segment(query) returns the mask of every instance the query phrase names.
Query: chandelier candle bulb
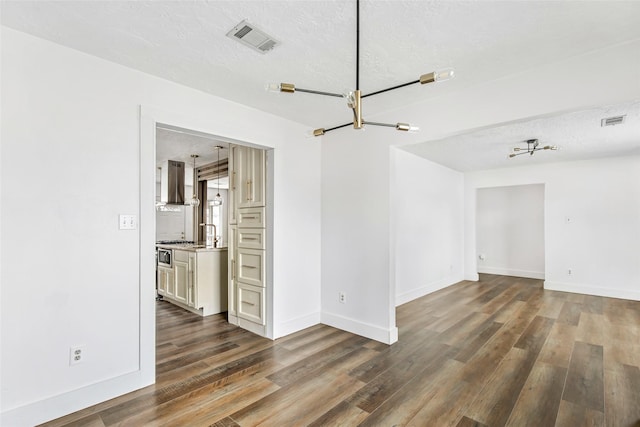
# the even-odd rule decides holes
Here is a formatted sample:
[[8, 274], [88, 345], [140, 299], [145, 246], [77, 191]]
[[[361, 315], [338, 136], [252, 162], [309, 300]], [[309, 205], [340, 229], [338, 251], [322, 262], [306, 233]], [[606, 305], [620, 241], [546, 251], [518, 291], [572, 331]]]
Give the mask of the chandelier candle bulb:
[[435, 82], [440, 82], [450, 80], [455, 76], [454, 70], [452, 69], [443, 69], [445, 70], [438, 71], [434, 73], [435, 75]]
[[280, 83], [269, 83], [265, 84], [265, 90], [271, 92], [280, 92]]

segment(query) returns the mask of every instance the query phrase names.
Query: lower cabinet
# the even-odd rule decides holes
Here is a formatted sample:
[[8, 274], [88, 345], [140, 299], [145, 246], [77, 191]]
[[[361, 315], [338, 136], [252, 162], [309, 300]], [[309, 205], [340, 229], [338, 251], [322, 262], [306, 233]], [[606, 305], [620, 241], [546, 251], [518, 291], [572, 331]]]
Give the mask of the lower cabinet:
[[[159, 269], [158, 292], [168, 301], [200, 315], [205, 316], [227, 311], [227, 291], [228, 287], [227, 268], [227, 249], [222, 248], [218, 249], [190, 251], [173, 249], [173, 269], [168, 269], [173, 275], [160, 276], [160, 266]], [[167, 290], [161, 293], [161, 288]], [[172, 292], [168, 291], [170, 285]]]
[[174, 277], [174, 272], [173, 268], [170, 268], [158, 266], [157, 273], [158, 277], [157, 279], [158, 287], [157, 292], [164, 297], [171, 297], [175, 294]]
[[175, 283], [175, 293], [173, 296], [176, 301], [183, 303], [187, 303], [187, 292], [190, 273], [189, 268], [189, 254], [185, 251], [174, 251], [174, 261]]
[[258, 324], [265, 325], [265, 301], [264, 288], [242, 283], [238, 283], [238, 317], [245, 319]]
[[228, 246], [229, 250], [228, 255], [228, 272], [229, 270], [228, 279], [228, 316], [230, 323], [237, 324], [237, 312], [236, 307], [237, 303], [237, 290], [236, 286], [237, 282], [236, 269], [236, 255], [237, 227], [234, 225], [230, 225], [228, 232]]

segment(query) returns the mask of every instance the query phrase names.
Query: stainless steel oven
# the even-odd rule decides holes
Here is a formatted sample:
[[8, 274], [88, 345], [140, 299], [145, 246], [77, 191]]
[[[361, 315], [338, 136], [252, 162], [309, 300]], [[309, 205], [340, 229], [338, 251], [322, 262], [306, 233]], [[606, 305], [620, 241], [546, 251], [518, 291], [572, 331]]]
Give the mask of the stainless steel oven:
[[157, 260], [158, 266], [171, 268], [172, 266], [172, 249], [158, 248], [157, 251]]

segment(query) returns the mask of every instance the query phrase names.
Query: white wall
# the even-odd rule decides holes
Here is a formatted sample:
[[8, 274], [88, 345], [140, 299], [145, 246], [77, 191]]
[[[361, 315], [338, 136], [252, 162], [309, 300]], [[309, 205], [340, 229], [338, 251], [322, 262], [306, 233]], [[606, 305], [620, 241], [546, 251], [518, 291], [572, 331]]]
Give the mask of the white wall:
[[[475, 195], [478, 188], [539, 183], [545, 183], [545, 288], [605, 296], [640, 300], [638, 285], [640, 281], [640, 156], [586, 161], [558, 163], [537, 166], [499, 169], [465, 174], [465, 224], [465, 251], [475, 253]], [[476, 271], [476, 257], [466, 258], [468, 274]]]
[[[262, 146], [274, 147], [273, 212], [273, 302], [278, 311], [271, 314], [275, 330], [308, 326], [309, 318], [319, 318], [320, 272], [320, 149], [317, 142], [304, 138], [306, 127], [2, 27], [2, 115], [1, 222], [2, 425], [32, 425], [146, 385], [154, 379], [154, 223], [155, 163], [153, 118], [173, 120], [176, 125]], [[138, 214], [138, 231], [118, 231], [118, 214]], [[69, 346], [86, 344], [86, 362], [69, 368]], [[52, 191], [41, 193], [43, 182]]]
[[391, 192], [392, 218], [392, 238], [395, 238], [395, 275], [396, 281], [395, 304], [399, 305], [460, 281], [463, 277], [463, 174], [399, 149], [392, 149], [392, 157], [394, 162]]
[[[322, 137], [322, 321], [385, 342], [393, 342], [395, 333], [396, 263], [397, 257], [391, 218], [396, 214], [390, 195], [391, 163], [390, 147], [433, 140], [501, 123], [598, 105], [614, 104], [640, 98], [640, 40], [566, 59], [514, 75], [464, 89], [436, 98], [429, 98], [428, 88], [413, 87], [402, 90], [425, 90], [425, 100], [378, 116], [368, 116], [365, 104], [364, 113], [366, 120], [385, 122], [404, 121], [420, 126], [421, 132], [417, 134], [401, 134], [388, 129], [372, 127], [364, 132], [346, 128], [327, 133]], [[474, 226], [465, 215], [465, 279], [477, 281], [476, 265], [468, 266], [469, 259], [475, 259], [475, 236], [469, 245], [467, 230]], [[341, 291], [347, 291], [347, 304], [339, 304], [337, 295]], [[365, 102], [374, 102], [372, 97]]]
[[[388, 343], [397, 341], [397, 330], [395, 326], [394, 295], [390, 266], [389, 178], [390, 174], [389, 140], [383, 139], [384, 133], [378, 134], [377, 139], [368, 133], [348, 129], [323, 138], [322, 150], [322, 322], [343, 329]], [[339, 303], [338, 298], [339, 291], [346, 294], [346, 303]]]
[[478, 272], [484, 273], [544, 279], [544, 185], [532, 184], [505, 187], [483, 188], [477, 190], [476, 227], [476, 240]]

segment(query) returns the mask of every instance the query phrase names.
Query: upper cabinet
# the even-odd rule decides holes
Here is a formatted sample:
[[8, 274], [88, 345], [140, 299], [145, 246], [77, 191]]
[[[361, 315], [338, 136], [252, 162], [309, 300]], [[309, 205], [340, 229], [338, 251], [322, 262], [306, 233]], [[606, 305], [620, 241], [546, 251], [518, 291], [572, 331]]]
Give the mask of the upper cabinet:
[[235, 183], [237, 199], [236, 200], [237, 208], [256, 207], [264, 207], [266, 203], [265, 192], [265, 154], [264, 150], [254, 149], [247, 147], [237, 146], [234, 155], [234, 162], [237, 169], [234, 170], [237, 181]]

